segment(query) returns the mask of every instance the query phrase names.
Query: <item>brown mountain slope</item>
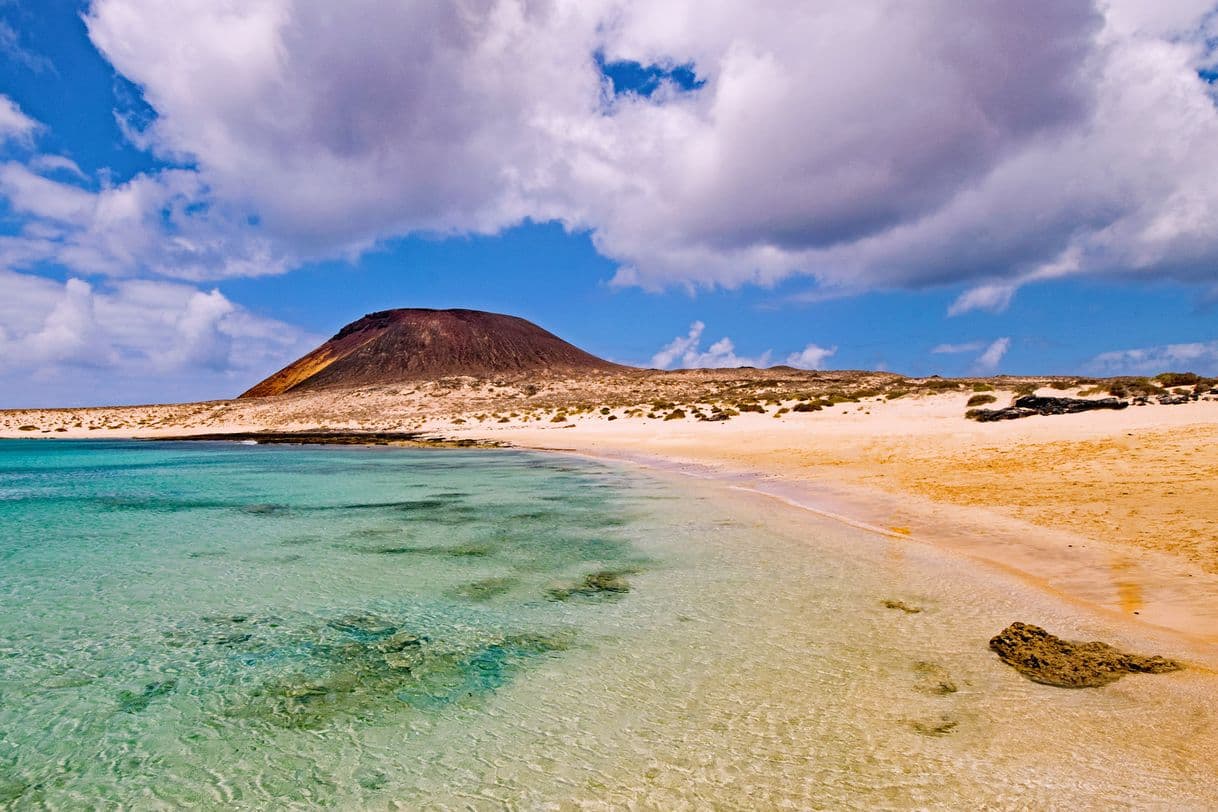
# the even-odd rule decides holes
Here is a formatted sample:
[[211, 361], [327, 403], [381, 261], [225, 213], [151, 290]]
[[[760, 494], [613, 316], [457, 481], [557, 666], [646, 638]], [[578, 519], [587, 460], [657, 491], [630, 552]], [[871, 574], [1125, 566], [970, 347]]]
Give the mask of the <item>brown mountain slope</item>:
[[259, 397], [281, 394], [285, 392], [368, 385], [461, 375], [486, 376], [528, 372], [535, 373], [579, 374], [624, 369], [585, 352], [522, 318], [471, 310], [398, 309], [371, 313], [341, 329], [334, 337], [316, 349], [243, 393], [240, 397]]

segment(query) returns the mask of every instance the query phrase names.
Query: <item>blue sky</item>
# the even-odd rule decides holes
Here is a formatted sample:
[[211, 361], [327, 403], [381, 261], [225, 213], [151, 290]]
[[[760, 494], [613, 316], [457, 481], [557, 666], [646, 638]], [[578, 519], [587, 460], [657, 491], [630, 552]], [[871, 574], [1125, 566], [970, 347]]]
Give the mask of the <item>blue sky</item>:
[[[1218, 178], [1218, 119], [1213, 96], [1213, 4], [1180, 2], [1150, 15], [1133, 0], [1100, 9], [1082, 1], [1049, 4], [1031, 23], [964, 7], [949, 20], [858, 17], [865, 4], [827, 3], [815, 18], [737, 19], [689, 6], [622, 6], [598, 19], [595, 2], [568, 18], [516, 18], [513, 3], [487, 0], [485, 20], [469, 32], [444, 12], [368, 2], [348, 16], [321, 2], [264, 0], [227, 17], [206, 2], [165, 10], [151, 0], [10, 2], [0, 5], [0, 195], [0, 407], [209, 398], [235, 394], [365, 312], [392, 307], [468, 307], [522, 315], [605, 358], [639, 364], [802, 363], [925, 374], [1143, 373], [1183, 367], [1218, 375]], [[958, 38], [963, 24], [979, 51], [931, 65], [901, 61]], [[1045, 54], [1022, 54], [1028, 33], [1048, 42]]]

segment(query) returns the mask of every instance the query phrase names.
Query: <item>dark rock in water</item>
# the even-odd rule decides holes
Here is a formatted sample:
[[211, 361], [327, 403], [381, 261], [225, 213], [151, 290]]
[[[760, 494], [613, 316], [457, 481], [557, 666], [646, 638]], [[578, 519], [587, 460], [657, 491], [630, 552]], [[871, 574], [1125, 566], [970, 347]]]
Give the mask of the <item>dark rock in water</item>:
[[989, 641], [989, 646], [1003, 661], [1033, 681], [1053, 686], [1074, 688], [1103, 686], [1119, 679], [1128, 673], [1165, 673], [1183, 669], [1178, 662], [1158, 656], [1143, 656], [1124, 653], [1103, 642], [1080, 642], [1063, 640], [1034, 625], [1016, 622]]
[[958, 688], [947, 670], [941, 666], [932, 662], [919, 661], [914, 664], [913, 669], [916, 675], [915, 689], [921, 693], [933, 695], [944, 696], [957, 692]]
[[394, 625], [374, 615], [362, 613], [348, 615], [328, 622], [328, 624], [332, 628], [360, 638], [367, 637], [384, 637], [392, 634], [398, 630]]
[[455, 596], [466, 600], [481, 601], [488, 600], [508, 592], [518, 583], [518, 579], [510, 577], [491, 577], [457, 587], [453, 592]]
[[1057, 397], [1044, 397], [1033, 395], [1017, 397], [1011, 406], [1000, 409], [974, 409], [967, 412], [966, 416], [979, 422], [993, 422], [1041, 415], [1048, 416], [1083, 412], [1095, 410], [1117, 410], [1127, 408], [1129, 404], [1115, 397], [1092, 399]]
[[120, 710], [130, 713], [142, 711], [148, 707], [154, 699], [168, 695], [176, 689], [176, 679], [147, 683], [143, 690], [138, 692], [127, 690], [120, 691], [118, 698]]
[[463, 544], [445, 550], [449, 556], [461, 558], [462, 557], [485, 557], [491, 555], [494, 551], [490, 545], [482, 544]]
[[937, 737], [943, 736], [948, 734], [958, 726], [958, 722], [947, 717], [941, 717], [940, 719], [931, 721], [912, 720], [908, 723], [915, 731], [923, 735]]
[[19, 800], [23, 798], [32, 786], [28, 781], [16, 779], [12, 780], [0, 778], [0, 808], [8, 809]]
[[268, 503], [258, 503], [246, 505], [241, 510], [247, 514], [260, 515], [269, 515], [281, 513], [287, 511], [287, 506], [278, 504]]
[[595, 597], [625, 593], [630, 591], [630, 586], [623, 576], [631, 573], [627, 571], [618, 571], [606, 570], [587, 575], [576, 585], [552, 588], [547, 590], [547, 594], [551, 599], [560, 600], [566, 600], [572, 597]]
[[888, 609], [899, 610], [909, 614], [916, 614], [923, 611], [920, 607], [916, 607], [908, 605], [901, 601], [888, 599], [882, 601], [882, 605]]
[[420, 647], [427, 639], [408, 632], [398, 632], [385, 639], [380, 641], [376, 645], [377, 650], [386, 653], [400, 652], [408, 648]]
[[225, 646], [229, 646], [238, 645], [247, 642], [252, 639], [253, 635], [249, 633], [244, 633], [232, 632], [230, 633], [218, 633], [207, 638], [206, 642], [214, 645]]

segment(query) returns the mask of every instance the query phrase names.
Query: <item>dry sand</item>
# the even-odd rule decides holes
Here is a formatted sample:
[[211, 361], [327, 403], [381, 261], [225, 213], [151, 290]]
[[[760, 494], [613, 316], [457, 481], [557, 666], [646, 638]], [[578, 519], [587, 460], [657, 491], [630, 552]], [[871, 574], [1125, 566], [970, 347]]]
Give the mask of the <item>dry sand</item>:
[[[705, 404], [749, 396], [711, 379], [670, 376], [659, 382], [636, 378], [604, 385], [564, 382], [537, 387], [519, 382], [452, 382], [239, 401], [116, 409], [29, 410], [0, 412], [0, 437], [151, 437], [266, 429], [414, 430], [634, 461], [699, 475], [731, 478], [741, 485], [899, 537], [940, 546], [1005, 570], [1092, 610], [1172, 630], [1207, 648], [1218, 641], [1218, 400], [981, 424], [963, 417], [970, 389], [943, 394], [913, 392], [894, 400], [865, 395], [876, 379], [850, 378], [860, 399], [810, 413], [774, 413], [802, 396], [774, 394], [774, 381], [753, 379], [753, 395], [764, 389], [773, 400], [765, 414], [743, 413], [721, 423], [662, 418], [673, 406], [658, 410], [646, 404], [656, 399]], [[841, 387], [844, 380], [821, 378], [824, 386]], [[1010, 394], [997, 392], [1001, 406]]]

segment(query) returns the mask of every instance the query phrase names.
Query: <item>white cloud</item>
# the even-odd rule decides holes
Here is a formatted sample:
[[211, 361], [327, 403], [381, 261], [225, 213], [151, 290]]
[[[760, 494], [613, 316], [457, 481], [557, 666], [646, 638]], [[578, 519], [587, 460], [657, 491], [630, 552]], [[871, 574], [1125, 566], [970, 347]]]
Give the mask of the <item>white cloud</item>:
[[228, 300], [217, 290], [205, 292], [179, 283], [139, 280], [120, 281], [103, 290], [75, 277], [62, 284], [36, 276], [0, 271], [0, 388], [7, 406], [38, 403], [44, 395], [53, 401], [62, 398], [97, 402], [128, 397], [139, 391], [185, 399], [232, 395], [321, 342], [320, 338], [278, 321], [258, 317]]
[[1167, 371], [1190, 371], [1209, 375], [1218, 374], [1218, 341], [1171, 344], [1102, 353], [1091, 360], [1088, 366], [1098, 374], [1109, 375], [1132, 374], [1155, 374]]
[[768, 366], [772, 352], [768, 350], [758, 356], [750, 357], [736, 355], [734, 343], [730, 338], [724, 337], [713, 343], [704, 352], [701, 348], [701, 339], [705, 329], [705, 323], [695, 320], [686, 336], [676, 338], [654, 355], [651, 361], [653, 367], [664, 369], [676, 367], [681, 368], [730, 368], [746, 366], [757, 367]]
[[22, 112], [19, 106], [7, 96], [0, 94], [0, 143], [6, 140], [29, 140], [40, 126], [37, 122]]
[[659, 369], [666, 369], [672, 366], [674, 362], [691, 352], [695, 353], [699, 344], [706, 325], [700, 321], [696, 321], [691, 324], [689, 332], [685, 337], [679, 336], [655, 354], [651, 360], [652, 366]]
[[1007, 309], [1016, 291], [1016, 286], [1007, 284], [988, 284], [979, 286], [964, 292], [951, 304], [948, 310], [948, 315], [954, 316], [977, 310], [982, 310], [997, 314]]
[[[726, 336], [714, 342], [705, 351], [700, 347], [706, 325], [701, 321], [694, 321], [685, 336], [678, 336], [654, 355], [651, 360], [651, 365], [658, 369], [683, 368], [731, 368], [745, 366], [763, 368], [771, 364], [773, 353], [770, 349], [756, 356], [742, 356], [737, 354], [734, 342]], [[785, 364], [806, 369], [821, 369], [825, 361], [836, 353], [837, 347], [826, 348], [810, 343], [801, 350], [788, 355]]]
[[123, 184], [102, 186], [94, 191], [72, 182], [47, 177], [35, 171], [80, 173], [74, 163], [59, 156], [38, 156], [27, 165], [12, 161], [0, 165], [0, 195], [25, 219], [19, 235], [0, 238], [0, 267], [22, 268], [49, 261], [60, 263], [76, 273], [121, 276], [150, 275], [193, 280], [272, 274], [284, 271], [289, 263], [251, 224], [212, 200], [199, 175], [188, 170], [168, 170], [153, 174], [139, 174]]
[[803, 369], [817, 370], [823, 368], [825, 361], [836, 353], [837, 347], [826, 348], [813, 344], [808, 344], [804, 349], [787, 357], [786, 361], [788, 365]]
[[1009, 337], [1002, 337], [993, 341], [975, 361], [975, 366], [978, 371], [985, 372], [992, 372], [997, 370], [999, 365], [1009, 349], [1011, 341]]
[[930, 351], [934, 354], [957, 354], [974, 352], [979, 350], [986, 346], [984, 342], [977, 341], [962, 343], [944, 343], [936, 346]]
[[[541, 3], [483, 0], [465, 4], [393, 4], [356, 0], [339, 11], [323, 0], [265, 0], [237, 5], [196, 0], [94, 0], [86, 18], [91, 39], [121, 73], [141, 86], [158, 116], [140, 138], [161, 153], [197, 162], [203, 186], [235, 227], [256, 213], [273, 254], [285, 260], [359, 251], [387, 236], [413, 232], [493, 232], [532, 217], [590, 230], [597, 249], [620, 263], [617, 282], [648, 287], [765, 284], [796, 274], [811, 276], [818, 288], [843, 291], [965, 283], [972, 286], [951, 311], [1003, 310], [1020, 284], [1069, 273], [1125, 273], [1212, 281], [1218, 249], [1218, 112], [1198, 70], [1215, 62], [1206, 2], [1040, 0], [1022, 4], [954, 2], [903, 4], [843, 0], [755, 5], [687, 0], [656, 4], [617, 0]], [[704, 85], [695, 91], [612, 97], [592, 57], [667, 65], [691, 63]]]

